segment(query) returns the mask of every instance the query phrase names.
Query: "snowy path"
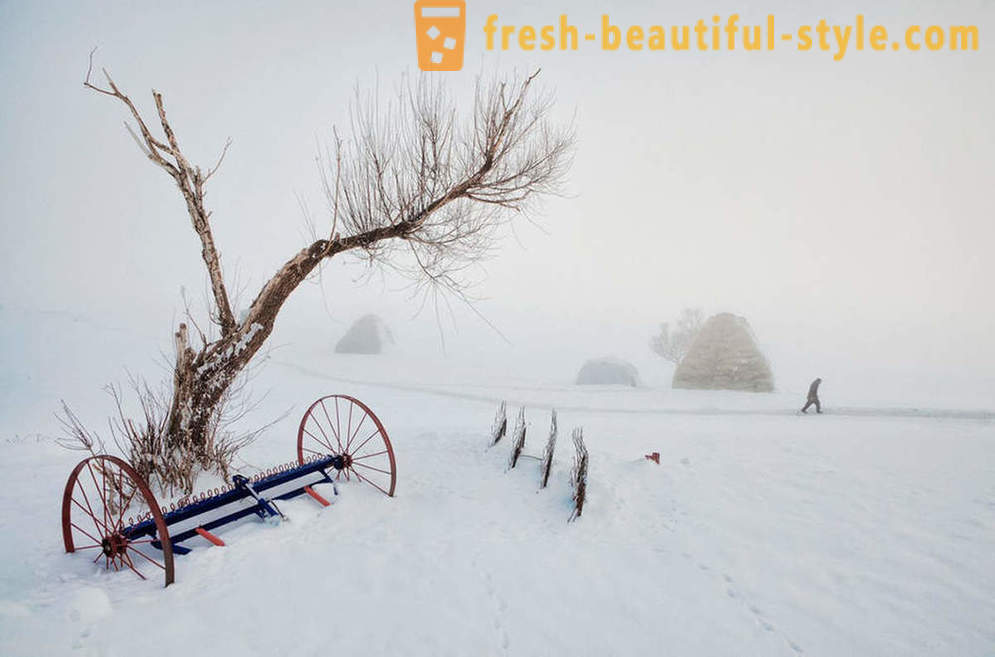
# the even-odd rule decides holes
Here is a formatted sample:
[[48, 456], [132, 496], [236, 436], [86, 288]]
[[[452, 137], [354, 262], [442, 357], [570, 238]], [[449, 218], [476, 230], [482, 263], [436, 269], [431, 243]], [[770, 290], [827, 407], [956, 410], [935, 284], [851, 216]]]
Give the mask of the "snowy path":
[[[802, 415], [794, 406], [737, 408], [719, 407], [713, 405], [702, 407], [678, 407], [662, 405], [658, 398], [645, 400], [656, 405], [649, 407], [612, 407], [601, 405], [572, 405], [569, 401], [562, 403], [564, 396], [578, 397], [577, 386], [564, 386], [557, 388], [516, 386], [510, 390], [507, 385], [401, 383], [393, 381], [380, 381], [336, 376], [294, 363], [275, 361], [274, 365], [315, 378], [340, 384], [376, 387], [435, 395], [460, 400], [481, 402], [497, 405], [503, 400], [514, 406], [525, 406], [536, 409], [581, 412], [595, 412], [603, 414], [712, 415], [740, 416], [745, 415]], [[838, 406], [825, 409], [824, 415], [852, 417], [912, 418], [995, 421], [995, 411], [970, 409], [875, 407]], [[590, 392], [617, 392], [618, 388], [613, 386], [584, 386]], [[752, 396], [763, 403], [774, 398], [775, 403], [783, 401], [786, 395], [768, 396]], [[468, 389], [479, 389], [487, 392], [467, 392]], [[650, 390], [650, 394], [658, 395], [660, 391]]]

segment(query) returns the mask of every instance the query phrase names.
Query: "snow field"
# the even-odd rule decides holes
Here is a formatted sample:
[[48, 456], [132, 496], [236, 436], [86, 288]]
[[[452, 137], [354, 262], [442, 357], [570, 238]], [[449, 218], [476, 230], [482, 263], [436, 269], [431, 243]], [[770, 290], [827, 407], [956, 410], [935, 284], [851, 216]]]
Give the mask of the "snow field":
[[[398, 461], [398, 490], [393, 500], [370, 488], [345, 485], [333, 508], [323, 509], [306, 497], [281, 503], [292, 520], [277, 527], [250, 520], [220, 533], [229, 546], [219, 549], [195, 539], [192, 554], [177, 558], [177, 583], [167, 589], [124, 573], [104, 573], [80, 555], [63, 555], [57, 521], [61, 488], [78, 455], [31, 437], [1, 445], [0, 475], [6, 483], [0, 586], [0, 653], [7, 655], [74, 654], [171, 654], [184, 645], [210, 647], [215, 654], [326, 654], [328, 650], [367, 655], [619, 655], [652, 654], [702, 655], [981, 654], [995, 646], [995, 574], [990, 556], [995, 550], [995, 447], [990, 421], [909, 418], [624, 414], [573, 410], [560, 412], [560, 437], [550, 487], [538, 493], [538, 461], [523, 459], [514, 471], [505, 472], [510, 441], [486, 449], [494, 407], [488, 403], [370, 385], [339, 386], [284, 369], [273, 405], [335, 391], [349, 392], [369, 403], [391, 433]], [[581, 424], [591, 454], [588, 504], [580, 521], [569, 524], [572, 448], [567, 435]], [[262, 468], [285, 461], [293, 454], [295, 412], [252, 448], [245, 458]], [[539, 455], [548, 432], [549, 412], [530, 409], [526, 454]], [[601, 390], [601, 402], [624, 401], [626, 390]], [[650, 451], [661, 451], [660, 467], [642, 458]], [[588, 391], [577, 391], [574, 406], [583, 407]], [[511, 398], [528, 392], [496, 389]]]

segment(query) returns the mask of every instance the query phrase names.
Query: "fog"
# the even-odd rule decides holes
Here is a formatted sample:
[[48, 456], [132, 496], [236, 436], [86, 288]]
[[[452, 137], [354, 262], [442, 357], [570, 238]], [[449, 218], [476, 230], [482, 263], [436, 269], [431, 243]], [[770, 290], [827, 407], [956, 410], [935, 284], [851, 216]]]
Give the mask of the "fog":
[[[476, 312], [457, 301], [425, 309], [393, 274], [370, 273], [356, 258], [338, 258], [291, 298], [271, 339], [274, 345], [301, 342], [329, 349], [356, 317], [372, 311], [386, 318], [404, 352], [568, 383], [586, 357], [614, 354], [636, 360], [646, 381], [667, 384], [670, 368], [646, 347], [650, 334], [688, 305], [748, 317], [783, 389], [803, 389], [811, 377], [857, 382], [919, 380], [995, 388], [995, 305], [991, 300], [995, 154], [993, 56], [985, 40], [995, 26], [995, 7], [989, 3], [834, 3], [830, 9], [775, 2], [695, 7], [642, 2], [609, 9], [613, 24], [670, 24], [737, 12], [752, 23], [773, 12], [780, 23], [851, 22], [857, 12], [896, 29], [911, 23], [976, 24], [982, 37], [978, 52], [852, 52], [836, 63], [828, 53], [768, 52], [485, 52], [478, 31], [487, 13], [498, 11], [503, 23], [552, 23], [567, 9], [572, 23], [597, 27], [605, 3], [469, 2], [466, 68], [436, 75], [466, 100], [477, 72], [542, 70], [541, 80], [556, 96], [556, 117], [576, 126], [577, 148], [566, 191], [505, 233], [476, 288]], [[306, 241], [303, 201], [320, 221], [323, 207], [315, 156], [334, 124], [345, 125], [354, 88], [392, 89], [405, 75], [418, 75], [409, 3], [284, 3], [240, 1], [137, 6], [131, 3], [0, 3], [0, 69], [5, 104], [0, 129], [0, 261], [2, 321], [23, 326], [0, 345], [0, 362], [28, 369], [53, 366], [39, 355], [60, 345], [31, 343], [28, 326], [56, 310], [148, 340], [148, 362], [113, 364], [145, 372], [182, 314], [181, 287], [199, 304], [207, 289], [197, 241], [172, 181], [143, 157], [122, 126], [124, 108], [81, 87], [90, 49], [145, 112], [152, 112], [150, 87], [161, 91], [186, 154], [206, 167], [215, 160], [228, 136], [234, 145], [209, 187], [208, 202], [228, 279], [246, 306], [266, 279]], [[60, 364], [71, 369], [80, 355], [72, 352]]]

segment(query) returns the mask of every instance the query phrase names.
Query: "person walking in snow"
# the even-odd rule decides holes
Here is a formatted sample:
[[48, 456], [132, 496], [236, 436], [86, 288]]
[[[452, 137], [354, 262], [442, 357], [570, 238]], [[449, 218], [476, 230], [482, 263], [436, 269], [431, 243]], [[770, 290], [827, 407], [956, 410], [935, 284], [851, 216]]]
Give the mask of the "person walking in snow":
[[807, 409], [814, 404], [816, 408], [817, 412], [821, 414], [821, 406], [818, 394], [818, 389], [822, 381], [822, 378], [816, 378], [810, 385], [808, 392], [807, 401], [805, 405], [801, 410], [802, 413], [807, 413]]

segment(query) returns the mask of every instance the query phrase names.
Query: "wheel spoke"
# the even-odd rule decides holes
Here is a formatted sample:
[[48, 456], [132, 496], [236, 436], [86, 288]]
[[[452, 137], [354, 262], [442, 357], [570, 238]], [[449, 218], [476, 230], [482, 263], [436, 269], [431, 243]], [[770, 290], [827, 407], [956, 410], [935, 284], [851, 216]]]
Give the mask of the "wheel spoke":
[[335, 402], [336, 420], [336, 434], [339, 439], [341, 445], [340, 437], [341, 433], [340, 418], [339, 403], [339, 399], [337, 395], [333, 398]]
[[351, 435], [346, 446], [346, 452], [349, 453], [349, 449], [355, 437], [359, 432], [368, 415], [364, 414], [355, 432], [351, 434]]
[[389, 496], [389, 493], [371, 480], [361, 476], [358, 472], [355, 472], [357, 478], [373, 486], [385, 494]]
[[155, 560], [150, 557], [146, 555], [140, 550], [136, 548], [132, 548], [129, 544], [126, 548], [131, 550], [157, 566], [165, 571], [165, 566], [164, 566]]
[[337, 444], [340, 448], [338, 454], [342, 452], [340, 432], [338, 406], [336, 397], [336, 422], [334, 428], [331, 422], [329, 414], [325, 405], [324, 400], [321, 400], [321, 405], [330, 429], [336, 437]]
[[[120, 528], [123, 523], [124, 515], [125, 510], [129, 507], [132, 500], [139, 489], [137, 485], [135, 485], [130, 496], [128, 498], [124, 505], [121, 508], [121, 510], [115, 530], [116, 529]], [[122, 491], [123, 489], [123, 481], [122, 483]], [[123, 470], [122, 475], [123, 477]]]
[[93, 519], [96, 529], [98, 533], [105, 533], [109, 534], [113, 532], [107, 531], [107, 528], [103, 527], [96, 517], [92, 512], [88, 512], [75, 498], [71, 498], [72, 502], [76, 504], [81, 510]]
[[335, 452], [334, 448], [330, 444], [326, 443], [319, 438], [310, 433], [306, 428], [301, 430], [312, 438], [318, 443], [327, 446], [330, 451]]
[[315, 423], [324, 437], [326, 441], [330, 443], [330, 440], [327, 435], [324, 431], [322, 426], [318, 420], [317, 420], [312, 412], [307, 417]]
[[[119, 505], [124, 496], [124, 485], [123, 481], [124, 475], [124, 471], [120, 469], [119, 474], [119, 479], [117, 488], [118, 500]], [[119, 525], [115, 522], [114, 528], [117, 529]]]
[[387, 449], [377, 452], [358, 457], [354, 456], [352, 458], [353, 461], [362, 460], [389, 453]]
[[353, 465], [359, 466], [385, 474], [389, 476], [391, 472], [363, 464], [359, 463], [354, 463]]
[[[108, 526], [107, 519], [107, 504], [106, 499], [103, 493], [103, 487], [97, 483], [95, 474], [89, 462], [87, 462], [87, 466], [96, 489], [101, 498], [103, 507], [102, 510], [105, 530]], [[109, 529], [107, 533], [110, 533]], [[103, 474], [102, 479], [103, 481]]]
[[101, 543], [101, 539], [99, 539], [93, 536], [74, 523], [70, 522], [71, 526], [75, 528], [99, 544]]
[[351, 426], [353, 407], [353, 405], [350, 401], [349, 407], [349, 411], [346, 436], [351, 435]]
[[[81, 492], [87, 505], [88, 513], [92, 519], [99, 534], [100, 533], [110, 533], [105, 526], [101, 526], [94, 511], [93, 511], [84, 487], [78, 478], [76, 484], [78, 485]], [[76, 501], [77, 505], [79, 505], [78, 500], [77, 502], [73, 496], [73, 501]]]
[[93, 544], [95, 545], [90, 545], [79, 547], [75, 547], [74, 550], [77, 551], [87, 549], [98, 548], [102, 548], [102, 545], [98, 544]]
[[140, 573], [134, 565], [129, 556], [128, 558], [126, 551], [122, 556], [123, 560], [125, 560], [129, 568], [138, 575], [141, 579], [145, 580], [146, 577]]
[[359, 453], [363, 446], [364, 446], [375, 436], [381, 431], [378, 427], [375, 431], [356, 448], [355, 453]]

